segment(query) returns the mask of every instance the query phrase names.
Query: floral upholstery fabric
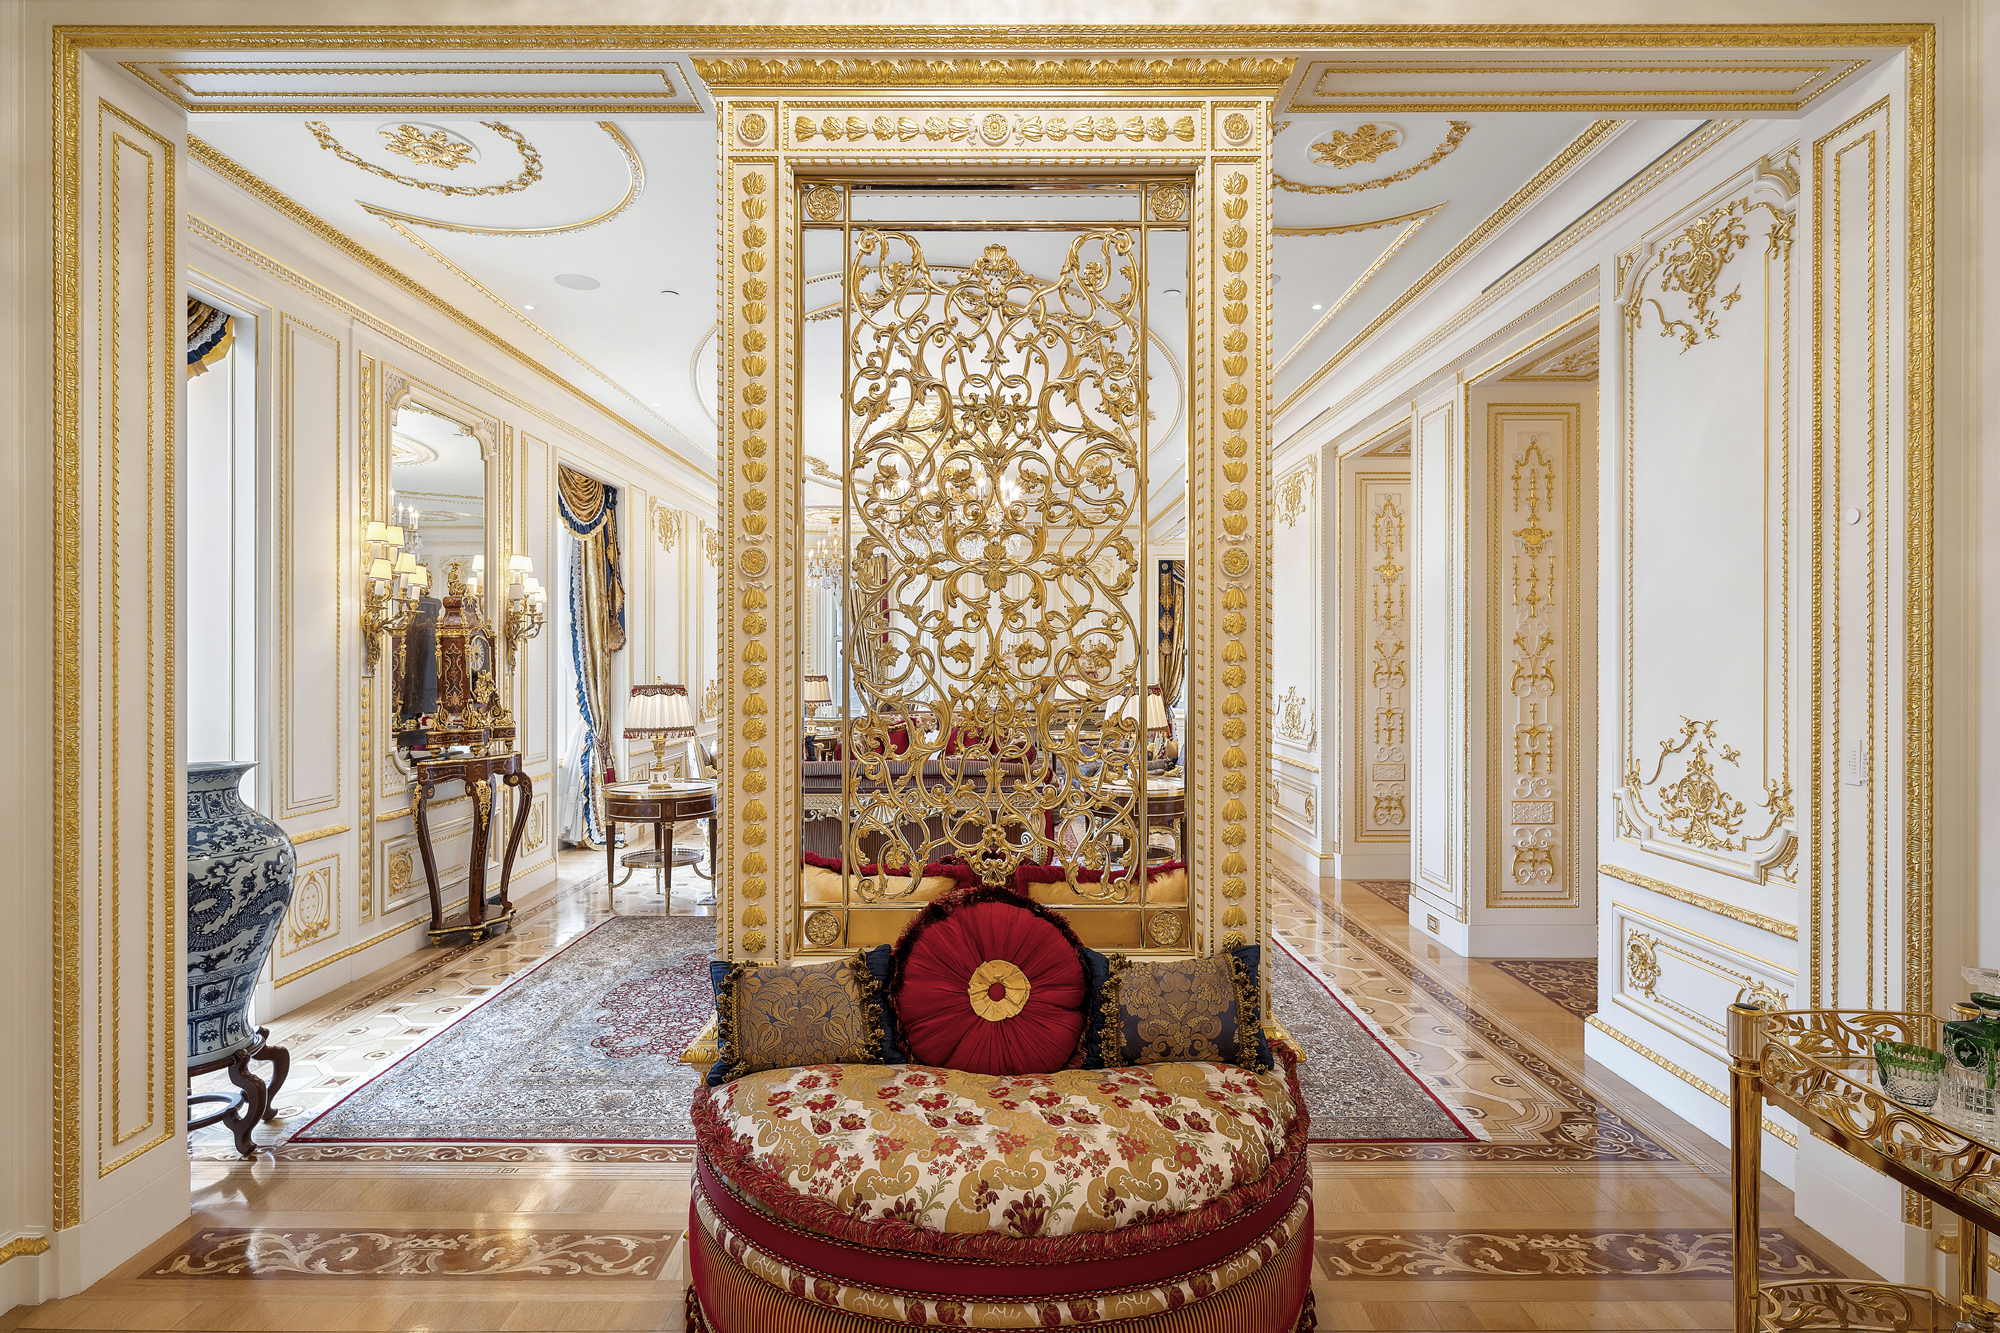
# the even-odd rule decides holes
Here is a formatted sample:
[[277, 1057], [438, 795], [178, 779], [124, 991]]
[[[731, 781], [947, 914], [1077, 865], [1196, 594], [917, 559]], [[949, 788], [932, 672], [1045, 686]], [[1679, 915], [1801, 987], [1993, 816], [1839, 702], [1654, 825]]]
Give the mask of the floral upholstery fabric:
[[883, 1033], [878, 983], [860, 954], [822, 964], [779, 968], [718, 964], [717, 999], [721, 1064], [725, 1077], [734, 1078], [756, 1071], [845, 1062], [864, 1062], [882, 1059]]
[[1165, 1061], [1220, 1061], [1257, 1069], [1264, 1066], [1256, 1040], [1256, 983], [1245, 964], [1232, 952], [1199, 959], [1144, 963], [1114, 956], [1102, 1001], [1100, 1048], [1104, 1065], [1144, 1065]]
[[910, 1066], [849, 1065], [772, 1070], [697, 1094], [694, 1117], [704, 1159], [746, 1201], [781, 1219], [846, 1241], [956, 1257], [1056, 1262], [1177, 1243], [1274, 1198], [1302, 1159], [1306, 1128], [1291, 1061], [1282, 1077], [1215, 1063], [1161, 1063], [1143, 1067], [1001, 1076]]

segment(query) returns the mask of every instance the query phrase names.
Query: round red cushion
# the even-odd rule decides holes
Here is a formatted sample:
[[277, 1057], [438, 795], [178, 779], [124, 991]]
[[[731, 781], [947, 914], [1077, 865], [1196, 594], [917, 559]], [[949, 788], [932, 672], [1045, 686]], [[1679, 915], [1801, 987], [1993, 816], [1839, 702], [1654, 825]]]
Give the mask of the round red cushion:
[[[914, 1063], [984, 1074], [1006, 1075], [1055, 1072], [1070, 1065], [1084, 1025], [1085, 976], [1074, 945], [1055, 924], [1026, 908], [1001, 900], [960, 906], [944, 919], [929, 923], [911, 943], [895, 1000], [898, 1023]], [[987, 961], [1009, 962], [1025, 976], [1031, 988], [1025, 1004], [1009, 1018], [989, 1019], [976, 1012], [968, 989], [974, 973]], [[1007, 993], [1004, 984], [981, 988], [988, 999], [999, 1002]]]

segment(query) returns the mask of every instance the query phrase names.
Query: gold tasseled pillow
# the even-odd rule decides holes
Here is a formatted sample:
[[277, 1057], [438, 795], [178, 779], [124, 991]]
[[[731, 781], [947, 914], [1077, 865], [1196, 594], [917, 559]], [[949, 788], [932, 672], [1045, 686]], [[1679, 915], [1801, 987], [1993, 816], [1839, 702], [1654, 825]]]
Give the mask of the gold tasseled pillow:
[[819, 964], [789, 967], [764, 967], [740, 964], [715, 964], [720, 1059], [710, 1081], [726, 1081], [764, 1070], [826, 1064], [883, 1063], [883, 1018], [879, 985], [859, 952], [851, 956]]

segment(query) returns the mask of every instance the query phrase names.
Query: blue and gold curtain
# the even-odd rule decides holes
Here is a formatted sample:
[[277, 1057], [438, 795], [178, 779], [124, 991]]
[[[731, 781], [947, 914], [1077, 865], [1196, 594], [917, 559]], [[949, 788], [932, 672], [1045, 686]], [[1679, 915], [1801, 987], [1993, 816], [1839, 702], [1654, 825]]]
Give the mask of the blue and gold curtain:
[[1185, 603], [1186, 587], [1185, 561], [1161, 559], [1158, 563], [1159, 577], [1157, 639], [1159, 670], [1159, 687], [1164, 705], [1171, 712], [1183, 692], [1187, 648]]
[[189, 378], [198, 376], [227, 355], [233, 343], [233, 322], [232, 317], [190, 295], [187, 299], [186, 324], [186, 356]]
[[626, 645], [626, 607], [617, 521], [618, 489], [565, 466], [558, 469], [558, 508], [565, 525], [576, 540], [570, 580], [571, 644], [580, 713], [591, 734], [583, 747], [583, 824], [587, 845], [598, 845], [602, 823], [595, 796], [598, 776], [609, 770], [611, 759], [611, 655]]

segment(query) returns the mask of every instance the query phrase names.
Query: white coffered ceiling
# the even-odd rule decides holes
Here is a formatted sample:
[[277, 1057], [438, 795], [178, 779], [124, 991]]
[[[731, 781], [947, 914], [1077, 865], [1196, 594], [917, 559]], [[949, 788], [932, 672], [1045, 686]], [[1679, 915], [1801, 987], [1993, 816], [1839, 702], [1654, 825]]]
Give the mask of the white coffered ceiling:
[[[127, 67], [189, 108], [198, 156], [268, 202], [290, 203], [687, 460], [711, 468], [714, 451], [715, 149], [712, 103], [681, 56], [436, 58], [420, 66], [245, 57], [232, 62], [161, 61]], [[1477, 62], [1460, 53], [1447, 60], [1304, 59], [1278, 108], [1273, 401], [1303, 399], [1371, 338], [1414, 336], [1415, 295], [1456, 269], [1503, 272], [1582, 211], [1534, 207], [1587, 164], [1613, 187], [1700, 124], [1700, 99], [1795, 111], [1866, 62], [1822, 54], [1724, 66], [1692, 59], [1646, 67], [1610, 56], [1590, 64]], [[1619, 79], [1657, 99], [1657, 108], [1607, 122], [1597, 105]], [[1184, 354], [1185, 315], [1156, 306], [1153, 329], [1174, 359]], [[810, 306], [837, 298], [829, 283], [807, 293]], [[1533, 98], [1562, 110], [1497, 110]]]

